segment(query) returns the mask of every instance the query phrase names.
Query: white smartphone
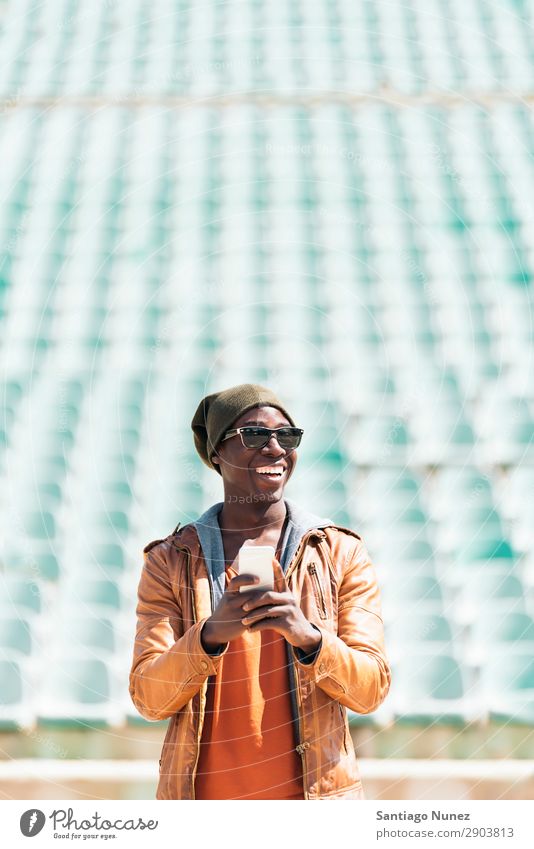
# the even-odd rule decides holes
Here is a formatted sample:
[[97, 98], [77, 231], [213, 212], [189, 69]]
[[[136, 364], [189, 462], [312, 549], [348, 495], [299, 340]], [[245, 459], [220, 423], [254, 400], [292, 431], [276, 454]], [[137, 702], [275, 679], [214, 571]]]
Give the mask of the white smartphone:
[[238, 555], [239, 574], [251, 574], [259, 577], [261, 583], [250, 586], [240, 587], [240, 592], [250, 589], [270, 590], [274, 590], [274, 577], [272, 561], [275, 555], [275, 549], [271, 546], [259, 546], [243, 545], [240, 549]]

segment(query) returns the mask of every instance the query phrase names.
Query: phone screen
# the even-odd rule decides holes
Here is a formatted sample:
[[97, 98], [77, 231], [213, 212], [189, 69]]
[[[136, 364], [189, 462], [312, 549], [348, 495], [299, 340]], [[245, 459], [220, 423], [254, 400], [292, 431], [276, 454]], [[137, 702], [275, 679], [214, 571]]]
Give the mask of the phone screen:
[[[271, 546], [249, 546], [243, 545], [239, 551], [239, 574], [249, 574], [258, 576], [261, 582], [253, 587], [255, 589], [270, 590], [274, 589], [273, 559], [275, 555], [275, 549]], [[251, 587], [241, 587], [239, 591], [245, 591]]]

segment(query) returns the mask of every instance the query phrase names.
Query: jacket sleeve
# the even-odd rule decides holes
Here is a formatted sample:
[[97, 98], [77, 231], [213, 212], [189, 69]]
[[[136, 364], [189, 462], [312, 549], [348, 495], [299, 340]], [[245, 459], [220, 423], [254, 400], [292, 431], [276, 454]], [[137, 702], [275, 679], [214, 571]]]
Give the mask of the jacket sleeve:
[[391, 672], [385, 652], [383, 622], [381, 614], [380, 594], [375, 571], [364, 542], [360, 538], [345, 562], [338, 597], [338, 631], [337, 635], [318, 625], [323, 639], [313, 663], [305, 663], [296, 658], [301, 676], [312, 680], [330, 696], [357, 713], [366, 714], [376, 710], [385, 699], [391, 685]]
[[200, 633], [206, 618], [185, 628], [177, 595], [169, 578], [164, 551], [160, 553], [146, 548], [144, 554], [144, 563], [138, 588], [137, 623], [132, 665], [129, 678], [129, 690], [132, 701], [141, 715], [147, 719], [155, 721], [167, 718], [181, 709], [198, 691], [208, 676], [216, 673], [222, 656], [226, 649], [217, 655], [210, 655], [203, 649], [200, 639]]

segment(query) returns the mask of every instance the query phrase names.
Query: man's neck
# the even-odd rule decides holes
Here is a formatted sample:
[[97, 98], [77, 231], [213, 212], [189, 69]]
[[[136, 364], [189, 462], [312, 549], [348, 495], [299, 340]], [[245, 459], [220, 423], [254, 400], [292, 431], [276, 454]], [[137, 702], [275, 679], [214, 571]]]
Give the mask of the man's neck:
[[218, 521], [221, 531], [227, 535], [246, 536], [252, 539], [265, 533], [279, 529], [283, 526], [287, 513], [286, 505], [283, 499], [276, 502], [240, 503], [236, 501], [231, 502], [225, 498], [224, 504], [218, 515]]

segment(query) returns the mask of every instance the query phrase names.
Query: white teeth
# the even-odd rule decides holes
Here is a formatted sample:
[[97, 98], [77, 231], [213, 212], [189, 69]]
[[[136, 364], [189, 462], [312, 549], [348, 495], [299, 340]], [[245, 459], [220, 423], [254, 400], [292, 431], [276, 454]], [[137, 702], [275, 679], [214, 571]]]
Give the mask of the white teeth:
[[279, 468], [267, 467], [264, 467], [256, 469], [257, 472], [263, 474], [277, 474], [280, 476], [283, 474], [284, 470]]

